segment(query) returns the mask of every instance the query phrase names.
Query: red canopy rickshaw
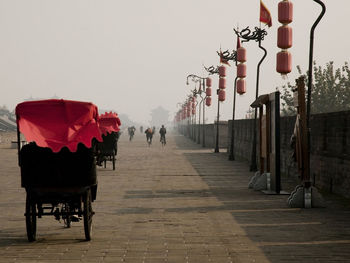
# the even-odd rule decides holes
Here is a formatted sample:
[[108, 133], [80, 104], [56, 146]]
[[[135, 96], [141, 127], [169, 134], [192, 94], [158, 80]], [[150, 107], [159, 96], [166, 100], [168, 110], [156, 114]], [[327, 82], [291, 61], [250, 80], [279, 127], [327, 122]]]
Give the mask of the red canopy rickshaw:
[[99, 127], [102, 134], [102, 142], [97, 143], [97, 161], [98, 165], [102, 165], [102, 162], [104, 162], [104, 168], [106, 168], [106, 161], [112, 161], [113, 169], [115, 171], [115, 166], [117, 151], [117, 144], [119, 137], [119, 133], [120, 129], [119, 127], [121, 124], [120, 120], [117, 114], [112, 112], [106, 113], [99, 116]]
[[58, 220], [63, 219], [67, 228], [71, 226], [71, 220], [83, 217], [85, 237], [87, 241], [91, 239], [92, 221], [93, 212], [91, 203], [96, 199], [97, 186], [96, 169], [94, 151], [94, 141], [102, 141], [98, 123], [98, 109], [93, 103], [63, 100], [43, 100], [19, 103], [16, 108], [18, 141], [22, 132], [29, 143], [20, 148], [18, 143], [19, 161], [21, 172], [21, 184], [26, 190], [26, 212], [25, 212], [27, 235], [29, 241], [36, 241], [36, 217], [40, 218], [44, 215], [53, 215]]

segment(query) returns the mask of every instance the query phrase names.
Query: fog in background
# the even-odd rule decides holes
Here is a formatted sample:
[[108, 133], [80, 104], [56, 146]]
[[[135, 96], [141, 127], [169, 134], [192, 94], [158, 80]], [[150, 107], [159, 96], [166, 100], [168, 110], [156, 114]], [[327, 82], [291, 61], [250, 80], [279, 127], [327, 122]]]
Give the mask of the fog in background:
[[[5, 105], [11, 110], [19, 103], [30, 97], [45, 98], [56, 96], [60, 98], [94, 102], [99, 108], [113, 109], [120, 113], [127, 114], [132, 120], [142, 123], [149, 123], [151, 110], [160, 106], [170, 111], [172, 115], [178, 110], [177, 103], [184, 101], [194, 85], [186, 86], [186, 75], [191, 74], [207, 76], [202, 65], [218, 65], [219, 58], [215, 51], [219, 49], [236, 49], [236, 38], [233, 31], [233, 27], [259, 26], [259, 0], [138, 0], [130, 1], [108, 0], [0, 0], [0, 105]], [[297, 76], [296, 65], [300, 65], [305, 72], [308, 66], [309, 30], [322, 8], [311, 0], [294, 0], [293, 46], [290, 50], [293, 55], [293, 72], [284, 81], [275, 70], [275, 57], [279, 50], [276, 46], [277, 29], [280, 25], [277, 20], [277, 5], [279, 1], [273, 0], [264, 0], [265, 5], [270, 9], [273, 19], [273, 27], [267, 28], [268, 34], [262, 44], [268, 51], [268, 55], [261, 67], [260, 94], [269, 93], [289, 81], [293, 82]], [[327, 13], [316, 29], [314, 57], [319, 66], [331, 61], [335, 61], [335, 66], [339, 67], [349, 60], [350, 39], [348, 34], [350, 0], [324, 0], [327, 7]], [[255, 96], [256, 66], [263, 53], [258, 47], [256, 41], [242, 44], [247, 48], [247, 93], [237, 98], [237, 118], [243, 118]], [[235, 76], [235, 67], [230, 67], [225, 101], [221, 108], [221, 119], [226, 120], [232, 118], [233, 80]], [[207, 111], [208, 122], [212, 122], [216, 113], [217, 97], [213, 94], [213, 104]], [[213, 88], [217, 88], [218, 82], [216, 75], [213, 79]]]

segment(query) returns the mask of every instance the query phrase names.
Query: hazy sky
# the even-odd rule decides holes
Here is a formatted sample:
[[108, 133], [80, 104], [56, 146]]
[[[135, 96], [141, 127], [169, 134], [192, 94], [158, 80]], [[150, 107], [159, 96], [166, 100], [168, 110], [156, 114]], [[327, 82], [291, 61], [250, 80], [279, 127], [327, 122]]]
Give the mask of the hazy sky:
[[[11, 109], [28, 97], [43, 98], [55, 96], [66, 99], [89, 101], [104, 109], [114, 109], [118, 112], [127, 114], [135, 121], [146, 123], [150, 120], [149, 112], [160, 105], [169, 110], [172, 114], [177, 111], [177, 103], [184, 101], [187, 95], [194, 86], [186, 86], [186, 76], [191, 73], [206, 76], [203, 66], [217, 65], [219, 61], [216, 51], [221, 45], [223, 49], [235, 49], [236, 39], [232, 27], [259, 26], [259, 0], [132, 0], [128, 1], [114, 0], [0, 0], [0, 82], [1, 88], [0, 105], [6, 105]], [[277, 5], [279, 1], [273, 0], [264, 0], [265, 5], [270, 9], [273, 19], [273, 26], [267, 30], [268, 35], [262, 45], [268, 49], [268, 55], [261, 68], [260, 94], [271, 92], [289, 80], [294, 83], [296, 76], [295, 66], [299, 65], [306, 71], [308, 63], [309, 29], [321, 10], [319, 5], [310, 0], [294, 0], [293, 46], [290, 50], [293, 55], [293, 72], [289, 75], [288, 80], [283, 80], [275, 70], [277, 28], [281, 25], [277, 22]], [[350, 51], [349, 22], [350, 0], [324, 0], [327, 7], [326, 15], [316, 30], [314, 56], [318, 64], [322, 65], [331, 60], [339, 67], [349, 60]], [[237, 99], [237, 117], [243, 117], [255, 95], [256, 66], [263, 53], [258, 49], [256, 41], [243, 44], [248, 52], [247, 70], [247, 93]], [[222, 106], [221, 120], [230, 119], [232, 114], [233, 83], [235, 68], [231, 66], [228, 78], [227, 99]], [[208, 121], [212, 121], [216, 113], [216, 95], [213, 95], [213, 106], [207, 110]], [[217, 77], [213, 78], [213, 87], [217, 87]]]

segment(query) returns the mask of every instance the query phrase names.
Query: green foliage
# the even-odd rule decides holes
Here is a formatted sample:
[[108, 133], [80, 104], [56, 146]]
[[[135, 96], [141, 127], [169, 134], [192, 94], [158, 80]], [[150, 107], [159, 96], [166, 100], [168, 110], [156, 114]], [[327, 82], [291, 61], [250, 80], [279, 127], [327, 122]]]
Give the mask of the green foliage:
[[[314, 63], [313, 85], [312, 90], [311, 113], [320, 113], [350, 110], [350, 69], [347, 61], [341, 68], [335, 69], [332, 61], [326, 64], [325, 68], [318, 66]], [[291, 89], [295, 87], [288, 82], [287, 85], [282, 86], [281, 93], [282, 115], [291, 115], [295, 114], [295, 109], [293, 105], [293, 93]], [[307, 73], [305, 75], [306, 85], [307, 87], [308, 80]], [[297, 66], [299, 73], [302, 74], [300, 67]]]

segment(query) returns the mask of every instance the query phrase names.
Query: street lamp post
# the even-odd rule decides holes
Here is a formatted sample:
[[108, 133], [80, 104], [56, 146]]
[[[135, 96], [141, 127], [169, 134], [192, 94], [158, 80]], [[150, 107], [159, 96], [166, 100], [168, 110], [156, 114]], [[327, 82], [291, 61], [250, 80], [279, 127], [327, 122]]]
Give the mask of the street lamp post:
[[[236, 85], [238, 77], [239, 76], [236, 76], [234, 82], [234, 91], [233, 106], [232, 121], [231, 134], [231, 138], [229, 152], [229, 160], [235, 160], [234, 153], [234, 123], [235, 117], [236, 97]], [[237, 53], [234, 49], [231, 54], [227, 49], [226, 51], [222, 52], [217, 52], [221, 59], [228, 61], [232, 60], [233, 61], [234, 61], [237, 67]]]
[[306, 188], [309, 188], [311, 185], [310, 178], [311, 164], [310, 166], [311, 158], [311, 143], [310, 138], [311, 140], [310, 120], [311, 106], [312, 85], [313, 79], [312, 80], [313, 70], [312, 64], [313, 62], [313, 53], [314, 35], [314, 31], [316, 27], [324, 15], [326, 11], [326, 7], [324, 3], [320, 0], [312, 0], [322, 6], [322, 10], [320, 14], [312, 26], [311, 30], [310, 31], [310, 38], [309, 59], [308, 81], [307, 102], [307, 108], [306, 125], [308, 130], [307, 135], [307, 153], [308, 171], [306, 172], [307, 176], [304, 183]]
[[180, 106], [180, 110], [178, 112], [179, 117], [180, 116], [178, 121], [178, 125], [177, 128], [178, 132], [182, 133], [182, 113], [183, 105], [182, 103], [178, 103], [177, 102], [176, 107]]
[[[215, 146], [214, 152], [217, 153], [219, 153], [219, 124], [220, 108], [219, 91], [219, 89], [217, 89], [218, 100], [217, 115], [216, 135]], [[211, 75], [215, 74], [219, 74], [219, 68], [217, 65], [216, 69], [214, 66], [211, 66], [208, 68], [204, 66], [205, 70]]]
[[196, 98], [197, 96], [197, 91], [195, 87], [195, 90], [191, 91], [193, 92], [192, 99], [192, 115], [194, 118], [192, 117], [192, 140], [196, 142], [196, 138], [197, 136], [196, 132], [197, 118], [197, 114], [196, 107], [198, 103]]
[[200, 144], [201, 138], [201, 132], [200, 132], [202, 128], [201, 123], [201, 107], [204, 100], [204, 98], [202, 96], [203, 91], [201, 89], [199, 93], [198, 91], [199, 97], [200, 95], [201, 101], [200, 100], [198, 108], [199, 112], [199, 121], [198, 134], [198, 138], [197, 143]]
[[[264, 54], [257, 66], [257, 70], [256, 89], [255, 99], [257, 99], [258, 98], [259, 86], [260, 64], [261, 65], [267, 54], [267, 50], [263, 47], [262, 48], [261, 43], [264, 39], [264, 38], [267, 34], [266, 30], [258, 27], [255, 27], [255, 31], [251, 32], [249, 26], [244, 29], [240, 31], [233, 29], [239, 38], [243, 39], [242, 42], [248, 42], [252, 40], [253, 40], [259, 43], [258, 44], [259, 48], [263, 50]], [[253, 131], [253, 141], [251, 159], [250, 171], [256, 171], [257, 169], [256, 156], [256, 138], [257, 136], [256, 131], [257, 109], [256, 107], [255, 110], [254, 116]]]
[[[189, 79], [196, 83], [199, 82], [200, 84], [198, 91], [195, 90], [197, 95], [198, 93], [202, 99], [202, 100], [199, 104], [199, 121], [198, 126], [199, 124], [198, 131], [198, 143], [200, 143], [200, 130], [202, 127], [202, 133], [204, 133], [204, 125], [201, 126], [201, 120], [200, 122], [201, 113], [200, 106], [204, 99], [203, 99], [201, 95], [205, 86], [205, 80], [206, 78], [198, 76], [194, 74], [190, 74], [187, 76], [186, 83], [188, 86], [189, 84]], [[205, 113], [204, 112], [204, 106], [203, 109], [203, 117]], [[203, 118], [203, 124], [204, 124], [204, 116]]]

